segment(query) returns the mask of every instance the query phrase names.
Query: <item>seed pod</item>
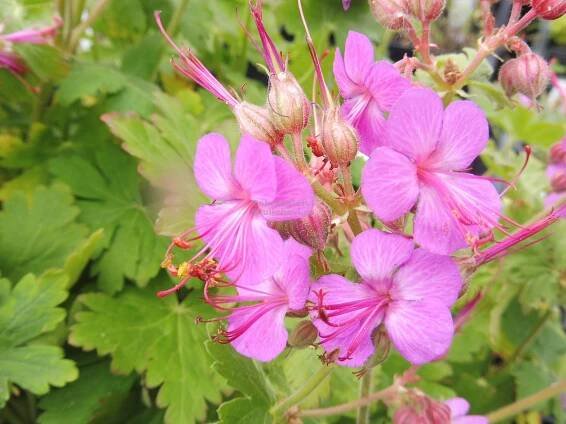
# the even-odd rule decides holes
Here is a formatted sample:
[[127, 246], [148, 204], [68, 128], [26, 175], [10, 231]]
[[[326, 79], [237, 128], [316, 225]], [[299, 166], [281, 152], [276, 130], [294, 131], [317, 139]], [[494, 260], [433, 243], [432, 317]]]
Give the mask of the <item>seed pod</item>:
[[410, 14], [422, 22], [431, 22], [436, 20], [442, 13], [444, 9], [446, 2], [445, 0], [406, 0], [407, 4], [407, 9]]
[[348, 166], [350, 162], [354, 159], [357, 153], [359, 143], [357, 134], [354, 128], [345, 121], [341, 116], [339, 108], [330, 108], [324, 112], [322, 126], [322, 143], [326, 156], [333, 167]]
[[387, 28], [394, 30], [402, 30], [407, 28], [411, 25], [408, 17], [407, 0], [369, 0], [369, 3], [371, 11], [378, 23]]
[[281, 72], [270, 77], [270, 89], [269, 89], [267, 106], [271, 114], [271, 119], [276, 130], [283, 134], [295, 134], [299, 133], [307, 126], [310, 115], [310, 104], [302, 88], [292, 74], [288, 72]]
[[536, 54], [530, 52], [508, 61], [501, 67], [499, 75], [499, 80], [507, 95], [511, 96], [517, 93], [523, 94], [534, 101], [544, 90], [548, 83], [550, 71], [547, 63], [543, 58]]
[[538, 16], [546, 20], [554, 20], [559, 18], [566, 14], [566, 0], [532, 0], [531, 4], [532, 4], [533, 9], [537, 12]]
[[304, 320], [299, 322], [290, 335], [288, 340], [288, 344], [292, 347], [300, 349], [305, 348], [312, 345], [316, 340], [318, 336], [318, 332], [316, 328], [313, 323], [309, 320]]
[[245, 102], [240, 102], [234, 108], [234, 112], [240, 126], [241, 131], [250, 135], [256, 139], [267, 143], [273, 148], [281, 143], [283, 139], [283, 135], [276, 129], [272, 121], [271, 114], [266, 108]]
[[312, 212], [307, 216], [297, 220], [289, 221], [286, 228], [293, 238], [299, 242], [321, 252], [325, 248], [329, 235], [332, 217], [331, 211], [327, 205], [321, 201], [317, 200]]

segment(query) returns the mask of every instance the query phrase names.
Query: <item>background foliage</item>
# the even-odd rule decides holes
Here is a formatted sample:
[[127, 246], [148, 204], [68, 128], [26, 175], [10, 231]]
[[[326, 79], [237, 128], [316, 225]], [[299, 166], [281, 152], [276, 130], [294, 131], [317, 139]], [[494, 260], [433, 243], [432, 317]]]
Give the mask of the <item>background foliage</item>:
[[[169, 236], [187, 227], [200, 198], [190, 169], [195, 143], [203, 133], [215, 129], [236, 140], [238, 132], [228, 109], [172, 71], [167, 59], [172, 55], [155, 28], [152, 11], [161, 9], [171, 31], [197, 54], [223, 80], [244, 93], [248, 101], [263, 101], [265, 74], [255, 63], [262, 61], [240, 26], [250, 27], [246, 0], [183, 1], [165, 0], [110, 0], [101, 16], [84, 33], [80, 42], [73, 46], [73, 28], [80, 24], [82, 6], [92, 7], [95, 1], [0, 0], [0, 19], [7, 32], [48, 22], [59, 12], [66, 22], [55, 46], [17, 46], [31, 71], [25, 78], [39, 92], [33, 92], [9, 72], [0, 70], [0, 421], [10, 423], [188, 423], [195, 422], [254, 423], [271, 422], [269, 408], [296, 390], [321, 366], [313, 350], [290, 350], [275, 362], [262, 366], [234, 353], [230, 347], [207, 342], [207, 327], [195, 324], [195, 316], [211, 314], [192, 292], [182, 298], [157, 299], [154, 292], [172, 284], [159, 267]], [[566, 281], [566, 235], [563, 223], [552, 230], [560, 234], [483, 269], [471, 281], [470, 297], [483, 287], [487, 294], [469, 324], [457, 335], [447, 360], [421, 367], [419, 387], [434, 398], [467, 397], [476, 413], [485, 413], [533, 393], [566, 374], [566, 346], [561, 309]], [[566, 123], [553, 98], [543, 97], [543, 113], [510, 104], [489, 78], [492, 70], [488, 64], [478, 74], [471, 96], [486, 109], [491, 120], [494, 141], [482, 160], [491, 173], [510, 180], [522, 162], [516, 146], [524, 141], [534, 146], [534, 160], [506, 201], [507, 213], [521, 222], [542, 210], [543, 195], [548, 189], [544, 169], [548, 147], [566, 134]], [[335, 46], [342, 46], [349, 29], [365, 32], [376, 44], [379, 55], [398, 59], [406, 45], [381, 29], [372, 19], [365, 2], [354, 0], [352, 9], [345, 14], [339, 0], [312, 0], [304, 2], [316, 46], [330, 53], [323, 63], [329, 71]], [[280, 49], [289, 53], [291, 70], [305, 87], [311, 87], [313, 76], [295, 1], [267, 1], [265, 19]], [[301, 404], [306, 408], [332, 405], [356, 398], [357, 380], [348, 369], [338, 369]], [[375, 390], [390, 384], [394, 375], [408, 368], [408, 364], [395, 353], [375, 371]], [[551, 399], [518, 419], [529, 423], [551, 414], [558, 423], [566, 419], [558, 401]], [[456, 47], [451, 27], [440, 26], [435, 37], [441, 48], [451, 51]], [[551, 46], [565, 42], [565, 18], [551, 25]], [[387, 411], [381, 406], [373, 407], [374, 422], [387, 422]], [[354, 422], [350, 415], [326, 419], [330, 422]], [[463, 24], [460, 39], [471, 41], [477, 34], [467, 33]], [[467, 56], [452, 57], [458, 64], [468, 61]], [[71, 3], [70, 9], [56, 7]]]

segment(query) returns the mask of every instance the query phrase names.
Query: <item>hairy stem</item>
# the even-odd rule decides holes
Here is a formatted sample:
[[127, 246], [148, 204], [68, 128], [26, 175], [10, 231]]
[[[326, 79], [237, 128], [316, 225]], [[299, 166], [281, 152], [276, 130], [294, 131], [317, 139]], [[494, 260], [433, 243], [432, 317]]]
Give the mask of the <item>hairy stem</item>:
[[[368, 397], [370, 393], [372, 384], [372, 369], [370, 369], [362, 378], [360, 382], [360, 400]], [[356, 424], [369, 424], [370, 420], [369, 411], [370, 413], [369, 405], [362, 405], [358, 408], [357, 415]]]
[[515, 416], [521, 412], [526, 410], [544, 401], [559, 395], [566, 391], [566, 380], [562, 380], [530, 396], [517, 401], [512, 404], [499, 409], [487, 415], [487, 418], [490, 423], [495, 423]]
[[292, 135], [293, 143], [294, 150], [296, 159], [296, 164], [300, 171], [304, 171], [308, 169], [308, 165], [305, 158], [302, 138], [300, 133], [296, 133]]
[[325, 189], [319, 181], [315, 179], [311, 179], [311, 185], [316, 195], [321, 199], [332, 209], [335, 214], [340, 215], [344, 215], [347, 211], [347, 210], [335, 195], [331, 192]]
[[294, 393], [271, 408], [270, 413], [276, 417], [280, 417], [288, 411], [291, 407], [298, 405], [307, 397], [329, 376], [335, 365], [328, 365], [320, 368], [316, 373], [311, 376], [301, 388]]

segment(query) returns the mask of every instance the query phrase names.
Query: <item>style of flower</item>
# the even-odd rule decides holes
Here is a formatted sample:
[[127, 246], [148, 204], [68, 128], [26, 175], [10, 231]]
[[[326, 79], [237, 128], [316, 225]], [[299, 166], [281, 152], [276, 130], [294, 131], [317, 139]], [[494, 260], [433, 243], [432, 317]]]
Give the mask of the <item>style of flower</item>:
[[444, 110], [441, 98], [430, 89], [412, 88], [404, 93], [393, 108], [385, 125], [385, 146], [376, 148], [364, 168], [362, 178], [362, 193], [368, 205], [381, 220], [390, 222], [402, 217], [416, 206], [414, 225], [414, 240], [424, 248], [438, 254], [449, 254], [468, 245], [476, 246], [479, 238], [495, 228], [505, 231], [498, 222], [501, 217], [501, 198], [489, 179], [464, 172], [486, 146], [489, 136], [488, 124], [483, 112], [472, 101], [455, 101]]
[[393, 65], [385, 61], [374, 62], [374, 51], [371, 41], [361, 33], [350, 31], [346, 40], [344, 55], [337, 49], [334, 62], [334, 75], [341, 95], [345, 100], [342, 106], [342, 112], [344, 116], [358, 131], [360, 138], [360, 150], [364, 153], [369, 155], [376, 147], [383, 145], [383, 131], [385, 120], [384, 113], [388, 113], [404, 91], [411, 87], [411, 83], [401, 75]]
[[445, 400], [444, 404], [450, 408], [451, 418], [451, 424], [487, 424], [488, 422], [487, 418], [483, 416], [475, 415], [467, 415], [470, 407], [469, 402], [463, 398], [458, 397]]
[[26, 71], [26, 66], [22, 59], [16, 54], [12, 52], [10, 48], [12, 44], [48, 44], [56, 35], [58, 30], [62, 25], [62, 20], [58, 17], [54, 17], [52, 26], [36, 29], [30, 28], [7, 34], [0, 34], [0, 68], [4, 68], [15, 74], [24, 74]]
[[291, 164], [272, 154], [268, 145], [258, 141], [247, 135], [243, 136], [237, 151], [233, 171], [231, 165], [229, 144], [222, 135], [213, 133], [205, 136], [198, 143], [194, 164], [195, 178], [201, 190], [215, 201], [210, 205], [201, 206], [196, 213], [196, 231], [205, 244], [193, 260], [200, 258], [214, 258], [218, 263], [220, 272], [224, 272], [233, 279], [250, 284], [261, 281], [270, 276], [279, 268], [283, 254], [283, 241], [278, 233], [268, 226], [268, 221], [285, 221], [305, 217], [311, 212], [314, 204], [314, 194], [308, 182]]
[[[227, 328], [214, 337], [215, 341], [222, 343], [230, 343], [236, 351], [245, 356], [262, 361], [270, 361], [280, 354], [284, 350], [287, 343], [288, 333], [284, 324], [284, 319], [287, 312], [304, 310], [310, 287], [310, 270], [308, 260], [311, 254], [311, 249], [298, 243], [294, 239], [290, 238], [284, 242], [282, 263], [275, 273], [258, 284], [246, 285], [244, 279], [235, 285], [237, 290], [237, 295], [219, 296], [211, 296], [208, 301], [220, 311], [230, 311]], [[222, 305], [232, 305], [236, 303], [240, 305], [235, 307], [226, 307]]]
[[450, 308], [457, 298], [461, 288], [462, 280], [457, 266], [450, 257], [435, 255], [421, 248], [416, 248], [411, 240], [399, 235], [387, 234], [372, 228], [363, 232], [353, 240], [350, 251], [353, 264], [361, 278], [361, 283], [355, 284], [338, 275], [325, 275], [312, 287], [310, 299], [316, 305], [312, 313], [315, 325], [319, 331], [321, 342], [327, 352], [339, 351], [338, 363], [352, 367], [362, 366], [374, 351], [373, 332], [382, 323], [393, 344], [408, 361], [414, 364], [422, 364], [433, 360], [445, 354], [450, 346], [454, 330]]

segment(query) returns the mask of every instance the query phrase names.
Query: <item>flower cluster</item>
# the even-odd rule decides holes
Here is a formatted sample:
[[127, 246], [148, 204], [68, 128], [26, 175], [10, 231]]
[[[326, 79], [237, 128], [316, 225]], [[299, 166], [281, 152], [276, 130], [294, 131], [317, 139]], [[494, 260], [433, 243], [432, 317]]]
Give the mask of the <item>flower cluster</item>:
[[[414, 80], [412, 71], [430, 61], [429, 45], [418, 44], [424, 61], [406, 58], [396, 64], [375, 60], [372, 42], [364, 34], [349, 32], [344, 50], [336, 49], [333, 70], [337, 93], [333, 93], [326, 82], [320, 60], [305, 23], [307, 44], [312, 58], [321, 104], [315, 107], [315, 99], [309, 100], [264, 26], [261, 1], [249, 3], [260, 41], [254, 44], [264, 58], [269, 79], [265, 105], [250, 104], [222, 84], [191, 50], [179, 48], [165, 31], [158, 12], [155, 16], [160, 30], [179, 55], [172, 62], [176, 70], [231, 107], [243, 133], [232, 163], [229, 144], [221, 134], [208, 134], [198, 141], [193, 169], [199, 189], [212, 200], [197, 210], [194, 227], [173, 240], [163, 265], [181, 281], [174, 287], [158, 294], [164, 296], [173, 293], [195, 276], [204, 282], [204, 299], [222, 315], [211, 320], [224, 323], [213, 337], [216, 342], [231, 344], [240, 354], [262, 361], [271, 361], [288, 346], [301, 347], [312, 345], [323, 348], [322, 360], [350, 367], [368, 367], [392, 345], [414, 366], [440, 359], [448, 353], [456, 327], [450, 310], [465, 288], [463, 269], [469, 270], [509, 252], [509, 248], [541, 231], [557, 219], [554, 214], [512, 235], [508, 226], [521, 227], [503, 214], [501, 196], [490, 178], [470, 173], [472, 162], [482, 153], [489, 140], [489, 124], [483, 111], [473, 102], [440, 95]], [[370, 2], [378, 20], [390, 28], [414, 32], [412, 20], [421, 20], [424, 29], [442, 13], [444, 1], [392, 1]], [[523, 91], [534, 100], [546, 85], [546, 78], [532, 79], [547, 64], [510, 37], [505, 41], [522, 51], [502, 69], [501, 82], [510, 95]], [[452, 422], [473, 422], [464, 416], [469, 405], [460, 398], [442, 404], [424, 399], [424, 403]], [[565, 191], [565, 144], [553, 148], [549, 172], [555, 193]], [[330, 249], [344, 256], [342, 235], [349, 241], [350, 274], [335, 271], [325, 256]], [[351, 162], [359, 155], [364, 162], [360, 187], [354, 187]], [[175, 265], [175, 249], [195, 249], [191, 259]], [[398, 422], [413, 422], [415, 411], [400, 409]], [[288, 334], [289, 318], [306, 318]], [[498, 233], [507, 236], [507, 240], [488, 248]], [[460, 88], [455, 78], [454, 93]]]

